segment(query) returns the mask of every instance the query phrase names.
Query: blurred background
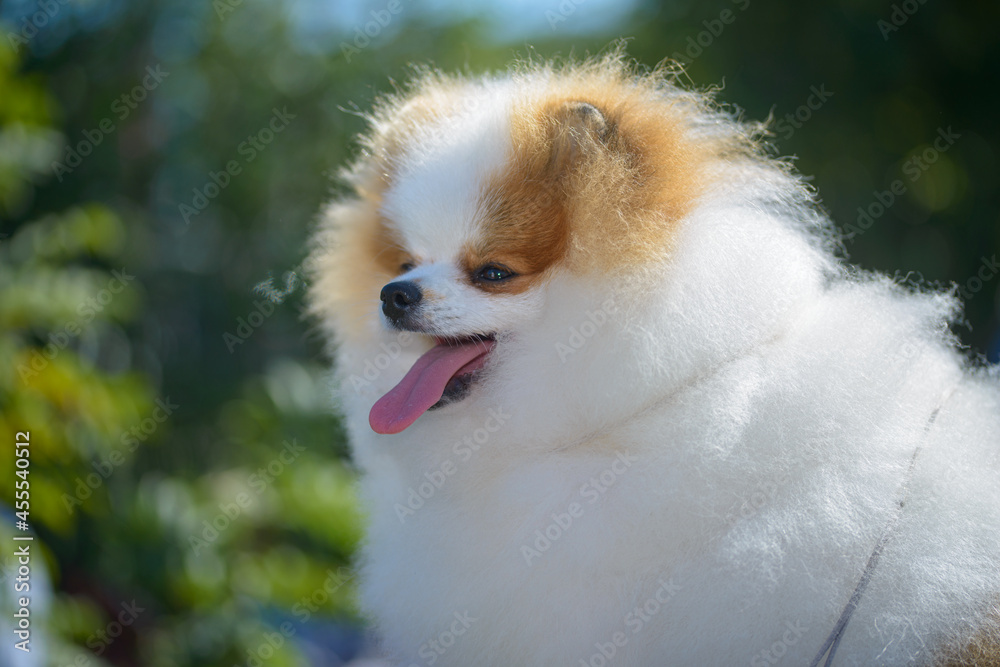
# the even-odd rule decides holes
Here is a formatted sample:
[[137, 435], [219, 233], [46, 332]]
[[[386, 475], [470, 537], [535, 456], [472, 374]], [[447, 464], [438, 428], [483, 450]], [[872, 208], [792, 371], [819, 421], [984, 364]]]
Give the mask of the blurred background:
[[[357, 112], [409, 75], [411, 62], [474, 72], [502, 68], [518, 56], [566, 57], [598, 53], [625, 36], [630, 55], [649, 67], [668, 57], [682, 61], [694, 85], [721, 87], [720, 97], [756, 120], [773, 115], [775, 154], [794, 156], [845, 233], [844, 254], [864, 268], [883, 270], [913, 284], [957, 286], [966, 302], [966, 321], [955, 328], [972, 355], [1000, 358], [1000, 278], [994, 257], [1000, 250], [998, 83], [1000, 3], [929, 0], [815, 2], [586, 0], [371, 0], [27, 0], [0, 2], [0, 438], [6, 442], [0, 461], [0, 607], [0, 665], [100, 666], [338, 665], [361, 660], [369, 649], [354, 599], [352, 558], [362, 534], [348, 449], [325, 389], [326, 360], [314, 324], [302, 318], [306, 240], [320, 205], [339, 190], [335, 172], [357, 150], [353, 137], [365, 127]], [[36, 536], [31, 543], [32, 653], [14, 650], [15, 534]], [[17, 431], [30, 431], [30, 531], [17, 529], [14, 442]]]

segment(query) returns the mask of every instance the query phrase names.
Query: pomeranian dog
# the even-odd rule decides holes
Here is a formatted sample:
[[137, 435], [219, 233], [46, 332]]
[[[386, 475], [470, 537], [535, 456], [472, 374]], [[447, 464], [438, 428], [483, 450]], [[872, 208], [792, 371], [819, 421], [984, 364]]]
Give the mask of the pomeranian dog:
[[311, 307], [334, 342], [339, 404], [363, 475], [360, 485], [370, 524], [362, 556], [361, 599], [391, 659], [400, 665], [510, 666], [905, 665], [1000, 665], [1000, 375], [961, 356], [948, 326], [960, 310], [955, 295], [918, 290], [851, 267], [837, 258], [838, 234], [801, 179], [762, 144], [762, 126], [744, 123], [702, 93], [682, 88], [669, 70], [639, 71], [618, 53], [576, 64], [521, 64], [504, 74], [474, 78], [423, 71], [407, 89], [378, 102], [357, 161], [345, 173], [348, 192], [325, 209], [311, 260]]

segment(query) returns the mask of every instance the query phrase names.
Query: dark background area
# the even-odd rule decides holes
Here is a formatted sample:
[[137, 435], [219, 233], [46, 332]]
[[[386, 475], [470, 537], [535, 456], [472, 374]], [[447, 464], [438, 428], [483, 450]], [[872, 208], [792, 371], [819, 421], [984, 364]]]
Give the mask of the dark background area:
[[[339, 187], [335, 173], [351, 157], [372, 99], [408, 78], [411, 62], [474, 72], [501, 69], [518, 57], [564, 58], [598, 53], [625, 36], [629, 54], [647, 67], [671, 57], [685, 62], [691, 86], [720, 88], [719, 99], [743, 109], [746, 119], [773, 118], [774, 154], [794, 157], [845, 234], [844, 253], [853, 262], [918, 285], [957, 286], [965, 297], [967, 321], [954, 329], [975, 356], [1000, 357], [1000, 282], [991, 261], [1000, 248], [997, 122], [1000, 5], [994, 2], [780, 2], [614, 2], [603, 0], [492, 3], [396, 2], [35, 0], [0, 4], [0, 431], [11, 448], [0, 459], [4, 544], [15, 534], [13, 433], [31, 431], [30, 512], [35, 631], [31, 656], [11, 650], [14, 563], [3, 547], [0, 665], [307, 665], [342, 664], [362, 652], [351, 565], [362, 527], [346, 445], [325, 386], [326, 362], [315, 324], [303, 319], [301, 262], [318, 209]], [[123, 604], [143, 609], [116, 628]]]

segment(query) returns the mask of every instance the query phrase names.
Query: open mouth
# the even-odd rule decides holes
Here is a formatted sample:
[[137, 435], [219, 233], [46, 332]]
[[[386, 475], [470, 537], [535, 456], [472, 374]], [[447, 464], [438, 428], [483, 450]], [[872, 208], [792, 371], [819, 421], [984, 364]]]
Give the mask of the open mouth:
[[488, 334], [456, 338], [435, 338], [436, 345], [421, 356], [400, 382], [374, 404], [369, 415], [370, 426], [376, 433], [387, 434], [399, 433], [411, 425], [426, 411], [463, 399], [469, 392], [495, 343], [495, 335]]

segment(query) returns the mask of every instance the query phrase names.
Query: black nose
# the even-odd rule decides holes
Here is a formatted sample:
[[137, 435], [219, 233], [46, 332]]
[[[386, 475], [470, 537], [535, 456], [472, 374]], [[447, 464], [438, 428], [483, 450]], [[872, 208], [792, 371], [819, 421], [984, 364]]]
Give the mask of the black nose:
[[398, 281], [387, 284], [381, 291], [380, 298], [382, 302], [383, 313], [392, 321], [397, 323], [415, 307], [419, 304], [422, 298], [422, 293], [419, 287], [412, 281]]

